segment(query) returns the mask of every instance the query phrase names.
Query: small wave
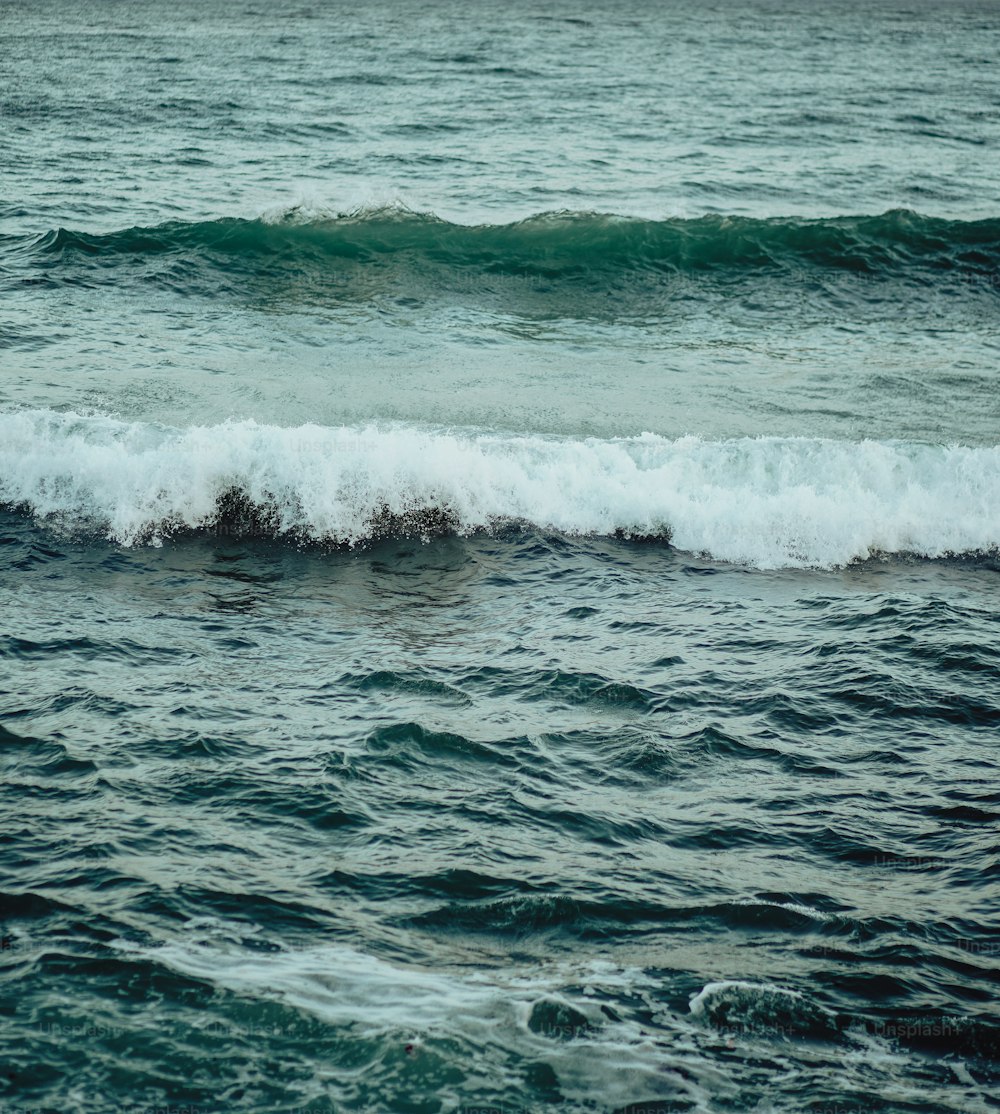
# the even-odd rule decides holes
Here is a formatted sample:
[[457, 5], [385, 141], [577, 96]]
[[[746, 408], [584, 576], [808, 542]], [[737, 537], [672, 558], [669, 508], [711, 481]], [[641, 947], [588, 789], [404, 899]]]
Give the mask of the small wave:
[[753, 1036], [810, 1037], [824, 1039], [837, 1039], [841, 1028], [835, 1015], [797, 991], [770, 984], [760, 984], [735, 980], [707, 984], [701, 991], [690, 998], [691, 1015], [702, 1018], [724, 1032]]
[[845, 442], [811, 438], [669, 439], [653, 434], [598, 440], [427, 430], [405, 426], [332, 428], [315, 425], [286, 428], [245, 421], [181, 428], [43, 410], [0, 412], [0, 503], [63, 533], [98, 536], [124, 546], [152, 543], [192, 530], [348, 545], [388, 536], [496, 531], [514, 523], [566, 534], [669, 540], [675, 547], [725, 561], [761, 567], [829, 567], [888, 554], [913, 554], [929, 558], [996, 552], [1000, 545], [1000, 447], [947, 447], [905, 442]]

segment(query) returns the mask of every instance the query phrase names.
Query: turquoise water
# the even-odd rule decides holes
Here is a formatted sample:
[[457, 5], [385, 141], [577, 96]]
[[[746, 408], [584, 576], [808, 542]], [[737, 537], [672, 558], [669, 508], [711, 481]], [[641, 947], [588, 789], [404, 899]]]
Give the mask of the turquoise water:
[[1000, 404], [998, 400], [1000, 15], [993, 4], [587, 3], [471, 9], [451, 2], [288, 5], [0, 2], [0, 614], [0, 1107], [5, 1111], [543, 1112], [896, 1114], [994, 1111], [1000, 1074], [998, 876]]

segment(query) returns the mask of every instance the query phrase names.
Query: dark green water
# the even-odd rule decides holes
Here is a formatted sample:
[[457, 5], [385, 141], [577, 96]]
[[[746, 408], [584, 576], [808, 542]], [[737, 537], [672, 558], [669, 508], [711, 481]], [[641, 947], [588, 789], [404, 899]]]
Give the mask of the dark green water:
[[1000, 649], [1000, 341], [1000, 11], [989, 3], [656, 3], [465, 6], [443, 0], [373, 4], [0, 2], [0, 1112], [608, 1112], [805, 1114], [989, 1114], [1000, 1083]]

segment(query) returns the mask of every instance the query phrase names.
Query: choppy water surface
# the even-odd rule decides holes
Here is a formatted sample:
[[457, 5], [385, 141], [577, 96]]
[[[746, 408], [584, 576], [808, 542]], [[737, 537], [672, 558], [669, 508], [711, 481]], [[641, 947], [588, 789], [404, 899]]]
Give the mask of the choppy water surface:
[[537, 1111], [870, 1114], [994, 1111], [999, 1077], [1000, 734], [1000, 405], [998, 401], [1000, 17], [994, 4], [584, 4], [473, 10], [451, 2], [301, 5], [41, 2], [0, 4], [0, 615], [0, 842], [0, 1098], [8, 1111]]

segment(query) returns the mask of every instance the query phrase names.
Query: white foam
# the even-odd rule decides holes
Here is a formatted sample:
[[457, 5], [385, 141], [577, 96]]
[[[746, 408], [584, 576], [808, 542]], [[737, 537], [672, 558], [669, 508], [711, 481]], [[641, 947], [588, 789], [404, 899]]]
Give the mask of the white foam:
[[609, 535], [619, 529], [639, 534], [671, 533], [675, 547], [726, 561], [762, 567], [830, 567], [882, 553], [914, 553], [928, 558], [1000, 548], [1000, 447], [939, 446], [914, 443], [761, 437], [708, 442], [692, 436], [672, 440], [649, 433], [627, 438], [579, 440], [386, 426], [283, 428], [244, 420], [182, 429], [46, 410], [0, 412], [0, 502], [28, 505], [35, 516], [71, 528], [97, 529], [122, 546], [162, 538], [175, 528], [208, 526], [216, 515], [218, 495], [236, 486], [256, 502], [276, 505], [279, 529], [353, 543], [369, 536], [372, 517], [382, 509], [401, 515], [423, 508], [447, 508], [463, 532], [491, 526], [498, 519], [516, 519], [570, 534]]
[[830, 922], [833, 918], [829, 915], [799, 903], [790, 902], [768, 901], [757, 898], [738, 899], [734, 904], [738, 906], [751, 907], [773, 908], [787, 910], [820, 922]]
[[294, 191], [294, 201], [273, 204], [258, 211], [258, 219], [264, 224], [280, 226], [322, 224], [348, 219], [356, 221], [378, 215], [421, 215], [419, 210], [411, 208], [396, 191], [362, 189], [358, 188], [338, 206], [333, 206], [314, 191], [304, 188]]
[[[453, 1055], [460, 1044], [477, 1057], [478, 1084], [507, 1090], [516, 1085], [507, 1076], [506, 1060], [510, 1053], [546, 1063], [552, 1068], [567, 1099], [581, 1105], [599, 1091], [612, 1108], [663, 1088], [664, 1073], [674, 1070], [673, 1087], [704, 1108], [706, 1096], [695, 1077], [714, 1078], [716, 1073], [693, 1051], [670, 1051], [654, 1044], [636, 1023], [615, 1023], [573, 993], [567, 995], [555, 972], [537, 969], [511, 978], [504, 968], [459, 972], [386, 960], [341, 943], [330, 942], [308, 948], [264, 951], [238, 944], [235, 937], [247, 935], [247, 928], [205, 918], [188, 924], [183, 940], [152, 946], [118, 940], [118, 950], [224, 989], [251, 1003], [269, 999], [327, 1027], [330, 1038], [346, 1044], [360, 1039], [411, 1045], [417, 1058]], [[530, 1030], [528, 1021], [533, 1005], [544, 998], [585, 1010], [596, 1029], [570, 1041]], [[620, 980], [627, 988], [629, 973], [601, 963], [593, 971], [603, 982]], [[444, 1109], [460, 1109], [461, 1096], [448, 1090], [439, 1094]]]

